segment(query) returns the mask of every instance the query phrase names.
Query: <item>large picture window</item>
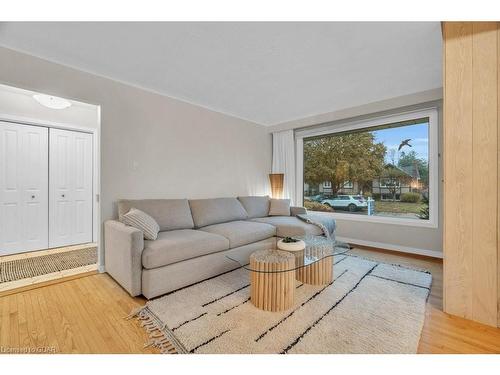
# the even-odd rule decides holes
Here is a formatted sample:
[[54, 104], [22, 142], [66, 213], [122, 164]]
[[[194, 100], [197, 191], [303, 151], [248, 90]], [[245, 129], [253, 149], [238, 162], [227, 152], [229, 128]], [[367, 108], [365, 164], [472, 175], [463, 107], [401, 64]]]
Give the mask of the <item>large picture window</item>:
[[366, 217], [370, 220], [390, 220], [424, 224], [434, 222], [432, 206], [435, 205], [437, 170], [437, 164], [434, 160], [437, 156], [435, 124], [437, 116], [433, 113], [420, 113], [377, 120], [352, 126], [346, 126], [329, 131], [324, 129], [317, 134], [304, 132], [298, 138], [301, 154], [298, 158], [302, 167], [300, 173], [303, 204], [310, 211], [330, 212], [353, 219]]

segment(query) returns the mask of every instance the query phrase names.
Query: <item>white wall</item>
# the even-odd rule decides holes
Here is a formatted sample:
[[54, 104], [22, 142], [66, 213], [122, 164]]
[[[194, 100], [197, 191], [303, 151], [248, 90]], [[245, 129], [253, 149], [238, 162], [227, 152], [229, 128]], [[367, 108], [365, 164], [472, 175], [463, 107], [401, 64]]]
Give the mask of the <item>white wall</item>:
[[155, 197], [174, 198], [186, 197], [193, 198], [234, 196], [252, 194], [265, 194], [269, 192], [268, 177], [271, 167], [271, 136], [265, 127], [167, 97], [63, 66], [4, 48], [0, 48], [0, 83], [93, 104], [101, 105], [101, 218], [105, 220], [113, 217], [116, 213], [115, 202], [121, 198], [151, 198]]

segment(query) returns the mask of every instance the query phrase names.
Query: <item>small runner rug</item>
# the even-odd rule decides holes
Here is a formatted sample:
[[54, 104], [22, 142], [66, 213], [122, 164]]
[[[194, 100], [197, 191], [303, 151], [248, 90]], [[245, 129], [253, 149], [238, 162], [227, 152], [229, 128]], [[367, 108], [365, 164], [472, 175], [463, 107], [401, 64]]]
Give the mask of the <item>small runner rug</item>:
[[0, 283], [24, 279], [56, 272], [94, 264], [97, 262], [97, 249], [95, 246], [86, 248], [57, 253], [50, 254], [27, 258], [8, 261], [0, 261]]
[[131, 314], [141, 320], [151, 339], [150, 343], [165, 353], [342, 353], [416, 353], [425, 317], [425, 307], [432, 280], [430, 272], [411, 269], [403, 266], [381, 263], [350, 254], [335, 256], [334, 267], [334, 281], [326, 286], [314, 286], [297, 282], [294, 307], [284, 312], [266, 312], [255, 308], [249, 300], [249, 271], [240, 268], [150, 301], [139, 310]]

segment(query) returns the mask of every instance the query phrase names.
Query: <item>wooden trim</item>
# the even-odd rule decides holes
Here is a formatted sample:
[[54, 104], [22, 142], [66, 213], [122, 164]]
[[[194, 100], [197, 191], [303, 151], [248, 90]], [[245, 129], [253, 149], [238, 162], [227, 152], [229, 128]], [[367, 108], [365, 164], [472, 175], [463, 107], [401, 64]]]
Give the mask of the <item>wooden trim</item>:
[[426, 256], [434, 258], [443, 259], [443, 253], [435, 250], [422, 249], [411, 247], [386, 243], [382, 243], [373, 241], [368, 241], [345, 237], [341, 236], [337, 236], [336, 239], [340, 241], [347, 242], [355, 247], [362, 246], [366, 246], [370, 248], [386, 250], [387, 251], [394, 251], [402, 253], [406, 253], [414, 255], [419, 255]]
[[497, 294], [498, 292], [497, 301], [497, 327], [500, 327], [500, 187], [500, 119], [500, 22], [497, 22], [497, 143], [498, 147], [497, 154]]
[[472, 276], [469, 268], [472, 264], [472, 227], [469, 220], [472, 216], [472, 195], [473, 191], [471, 174], [472, 168], [472, 30], [472, 24], [468, 23], [453, 22], [445, 24], [446, 48], [445, 52], [446, 70], [445, 82], [446, 92], [444, 103], [445, 122], [444, 127], [444, 142], [446, 146], [446, 153], [444, 159], [444, 231], [445, 245], [444, 249], [445, 311], [463, 317], [472, 316], [471, 302], [472, 298]]
[[500, 268], [498, 251], [500, 247], [498, 236], [500, 219], [498, 205], [500, 194], [498, 190], [500, 181], [499, 158], [499, 90], [500, 84], [498, 79], [499, 61], [498, 23], [486, 22], [444, 22], [444, 29], [444, 140], [444, 224], [443, 228], [444, 254], [444, 308], [446, 312], [494, 326], [500, 321], [498, 272]]
[[497, 23], [473, 22], [472, 27], [473, 31], [472, 38], [472, 90], [473, 142], [472, 167], [473, 201], [472, 234], [472, 319], [494, 326], [497, 322], [497, 245], [497, 170], [498, 166], [497, 159], [497, 51]]
[[372, 251], [383, 254], [390, 254], [398, 256], [401, 256], [412, 259], [416, 259], [442, 264], [443, 262], [442, 258], [438, 258], [426, 255], [417, 254], [404, 252], [400, 251], [392, 250], [364, 245], [350, 244], [353, 248], [359, 248], [359, 249]]
[[62, 277], [56, 278], [52, 280], [43, 281], [38, 283], [26, 285], [21, 287], [11, 289], [2, 291], [0, 291], [0, 297], [2, 297], [22, 292], [39, 288], [60, 283], [93, 275], [98, 273], [97, 269], [92, 271], [84, 272], [78, 274]]

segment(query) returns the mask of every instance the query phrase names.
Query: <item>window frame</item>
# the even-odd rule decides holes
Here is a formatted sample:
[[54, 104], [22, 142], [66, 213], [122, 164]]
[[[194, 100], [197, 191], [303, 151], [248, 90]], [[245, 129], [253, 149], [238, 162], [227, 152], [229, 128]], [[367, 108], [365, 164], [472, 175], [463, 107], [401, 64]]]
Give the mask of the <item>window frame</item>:
[[354, 185], [352, 181], [346, 181], [345, 183], [344, 181], [343, 188], [346, 189], [353, 189], [354, 187]]
[[438, 113], [437, 106], [425, 109], [384, 116], [376, 117], [365, 120], [347, 122], [333, 125], [327, 124], [310, 129], [306, 128], [295, 132], [296, 150], [296, 194], [298, 203], [303, 205], [303, 173], [304, 175], [303, 146], [304, 138], [339, 133], [349, 131], [365, 129], [423, 118], [429, 118], [429, 220], [406, 219], [404, 218], [380, 216], [356, 215], [341, 212], [327, 213], [318, 212], [319, 214], [331, 215], [335, 218], [341, 220], [348, 220], [364, 222], [381, 223], [419, 227], [438, 228], [439, 204], [439, 158], [438, 135]]

